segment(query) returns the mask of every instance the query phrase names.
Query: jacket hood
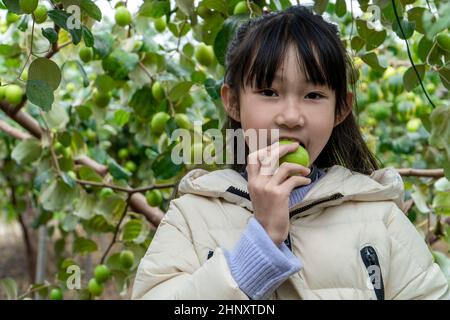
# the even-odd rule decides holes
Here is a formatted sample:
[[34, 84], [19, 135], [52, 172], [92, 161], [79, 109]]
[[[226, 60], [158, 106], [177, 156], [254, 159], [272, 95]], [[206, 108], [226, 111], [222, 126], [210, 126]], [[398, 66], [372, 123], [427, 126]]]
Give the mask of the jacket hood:
[[[322, 169], [326, 174], [317, 181], [300, 204], [296, 205], [294, 209], [304, 208], [302, 215], [311, 214], [318, 209], [339, 204], [346, 201], [393, 201], [402, 211], [404, 207], [404, 186], [401, 176], [394, 168], [390, 167], [377, 170], [370, 175], [366, 175], [352, 171], [340, 165], [335, 165], [329, 168]], [[247, 180], [237, 172], [231, 169], [223, 169], [210, 172], [203, 169], [194, 169], [186, 174], [179, 183], [179, 195], [192, 194], [216, 198], [221, 198], [253, 211], [253, 207], [248, 194]], [[313, 206], [315, 210], [309, 209]]]

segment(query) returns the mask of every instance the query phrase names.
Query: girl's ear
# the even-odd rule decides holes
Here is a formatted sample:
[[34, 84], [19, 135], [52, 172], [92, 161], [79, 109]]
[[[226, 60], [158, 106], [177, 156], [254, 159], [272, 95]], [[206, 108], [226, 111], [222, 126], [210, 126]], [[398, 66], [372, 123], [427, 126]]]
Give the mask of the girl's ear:
[[338, 125], [345, 120], [347, 116], [351, 113], [352, 109], [353, 101], [353, 94], [352, 92], [348, 92], [346, 98], [346, 106], [343, 107], [345, 108], [343, 111], [341, 115], [337, 119], [334, 126], [336, 126]]
[[237, 97], [233, 94], [232, 90], [228, 84], [223, 84], [221, 88], [221, 96], [225, 111], [226, 111], [229, 116], [233, 119], [238, 122], [240, 122], [240, 117], [239, 108], [237, 100]]

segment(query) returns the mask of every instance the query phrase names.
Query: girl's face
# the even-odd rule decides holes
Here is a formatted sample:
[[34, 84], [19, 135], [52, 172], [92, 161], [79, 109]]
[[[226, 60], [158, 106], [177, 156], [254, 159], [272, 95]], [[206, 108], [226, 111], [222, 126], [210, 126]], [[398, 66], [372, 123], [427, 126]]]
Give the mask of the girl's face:
[[[340, 123], [347, 116], [351, 109], [338, 121], [334, 120], [335, 106], [335, 92], [326, 86], [316, 85], [306, 82], [305, 76], [298, 63], [296, 49], [291, 45], [288, 49], [286, 56], [270, 88], [255, 89], [247, 86], [240, 94], [240, 112], [237, 113], [231, 101], [229, 86], [225, 84], [222, 88], [222, 98], [228, 114], [235, 120], [240, 122], [245, 133], [248, 129], [267, 129], [268, 133], [265, 143], [269, 145], [276, 141], [276, 137], [271, 137], [269, 129], [278, 129], [280, 138], [286, 137], [295, 139], [305, 146], [309, 154], [311, 164], [316, 160], [330, 138], [334, 126]], [[258, 140], [258, 146], [265, 145]], [[250, 152], [254, 151], [249, 144]], [[351, 94], [346, 98], [351, 100]]]

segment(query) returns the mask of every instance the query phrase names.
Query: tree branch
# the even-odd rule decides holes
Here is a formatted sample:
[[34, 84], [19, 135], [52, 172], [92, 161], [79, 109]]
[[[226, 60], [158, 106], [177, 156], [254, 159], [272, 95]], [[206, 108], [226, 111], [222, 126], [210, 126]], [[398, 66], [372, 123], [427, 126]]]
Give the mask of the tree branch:
[[423, 169], [405, 168], [404, 168], [397, 169], [400, 175], [405, 176], [428, 177], [433, 178], [437, 178], [444, 177], [444, 170], [442, 169]]
[[[4, 101], [0, 101], [0, 109], [4, 111], [9, 117], [15, 121], [25, 129], [33, 136], [40, 140], [43, 134], [43, 130], [37, 121], [29, 115], [21, 110], [14, 114], [12, 113], [13, 107]], [[163, 211], [157, 207], [152, 207], [148, 205], [143, 195], [139, 196], [136, 192], [131, 198], [130, 205], [133, 209], [136, 212], [144, 215], [148, 221], [156, 227], [158, 226], [164, 215]], [[102, 176], [105, 176], [108, 172], [107, 166], [100, 164], [94, 160], [86, 156], [81, 156], [75, 159], [75, 163], [88, 166]], [[1, 130], [3, 127], [8, 128], [4, 126], [0, 128]], [[16, 138], [21, 139], [17, 136]]]

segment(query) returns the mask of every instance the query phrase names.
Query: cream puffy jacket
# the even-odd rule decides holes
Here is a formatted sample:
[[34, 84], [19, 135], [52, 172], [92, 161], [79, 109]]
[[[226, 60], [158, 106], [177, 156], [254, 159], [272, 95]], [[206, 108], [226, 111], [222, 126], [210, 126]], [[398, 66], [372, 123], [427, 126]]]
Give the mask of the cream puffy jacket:
[[[326, 174], [308, 192], [302, 202], [290, 209], [290, 249], [302, 260], [304, 267], [285, 281], [272, 295], [270, 299], [450, 299], [449, 284], [437, 264], [433, 263], [432, 255], [423, 239], [403, 212], [403, 180], [393, 168], [380, 169], [367, 176], [336, 165], [325, 170]], [[238, 286], [229, 270], [223, 251], [232, 249], [239, 239], [252, 215], [252, 204], [248, 193], [247, 182], [237, 171], [227, 169], [210, 172], [201, 169], [191, 170], [179, 183], [180, 197], [172, 201], [167, 212], [138, 268], [132, 292], [132, 299], [249, 299]]]

